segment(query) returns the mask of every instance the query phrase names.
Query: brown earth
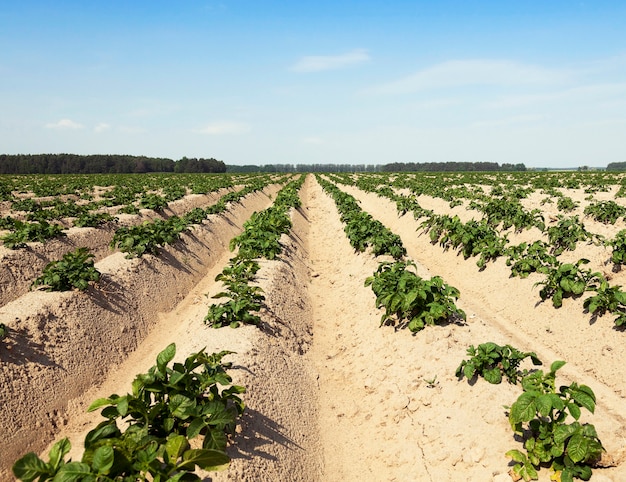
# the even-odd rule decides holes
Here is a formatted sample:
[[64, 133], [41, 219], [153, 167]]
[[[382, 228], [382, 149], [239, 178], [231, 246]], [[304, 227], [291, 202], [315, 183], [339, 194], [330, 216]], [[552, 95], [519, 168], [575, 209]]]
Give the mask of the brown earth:
[[[391, 202], [346, 186], [340, 187], [360, 199], [363, 209], [400, 235], [421, 276], [439, 275], [462, 292], [458, 305], [467, 312], [467, 323], [430, 327], [415, 335], [379, 325], [381, 312], [375, 308], [373, 292], [363, 284], [381, 262], [368, 253], [356, 254], [347, 241], [334, 204], [310, 175], [301, 190], [302, 208], [292, 211], [293, 231], [282, 239], [285, 248], [278, 261], [263, 261], [258, 281], [267, 299], [262, 328], [210, 329], [202, 321], [219, 285], [213, 281], [232, 255], [226, 246], [252, 212], [267, 207], [278, 187], [250, 196], [221, 216], [214, 216], [160, 256], [129, 260], [119, 253], [101, 259], [96, 265], [106, 276], [101, 286], [86, 293], [27, 292], [0, 307], [0, 319], [14, 330], [0, 349], [0, 429], [6, 438], [0, 449], [0, 480], [11, 480], [10, 467], [15, 459], [30, 450], [41, 452], [53, 441], [69, 435], [77, 459], [83, 435], [99, 421], [99, 415], [84, 412], [93, 399], [128, 391], [135, 375], [148, 369], [162, 348], [175, 341], [178, 360], [206, 346], [209, 351], [232, 350], [234, 383], [245, 385], [247, 410], [229, 453], [234, 458], [227, 471], [206, 475], [206, 480], [293, 481], [507, 481], [510, 467], [504, 452], [522, 446], [513, 436], [504, 407], [512, 404], [520, 393], [519, 387], [458, 380], [454, 373], [469, 346], [491, 341], [533, 351], [547, 364], [558, 359], [568, 361], [556, 381], [576, 381], [591, 386], [599, 399], [596, 414], [584, 418], [595, 424], [613, 467], [594, 470], [593, 481], [626, 480], [624, 457], [626, 390], [624, 333], [614, 329], [609, 315], [592, 322], [582, 308], [582, 300], [567, 300], [559, 311], [539, 300], [536, 278], [514, 279], [501, 259], [480, 273], [474, 261], [432, 245], [410, 214], [399, 218]], [[433, 199], [431, 208], [442, 214], [451, 211], [445, 201]], [[548, 469], [542, 469], [539, 480], [549, 481]], [[602, 262], [602, 252], [592, 262]]]

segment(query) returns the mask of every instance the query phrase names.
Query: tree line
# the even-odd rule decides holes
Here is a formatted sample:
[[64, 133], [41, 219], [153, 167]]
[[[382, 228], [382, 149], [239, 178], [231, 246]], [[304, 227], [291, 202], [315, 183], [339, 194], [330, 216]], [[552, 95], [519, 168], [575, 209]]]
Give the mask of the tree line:
[[451, 161], [449, 162], [406, 163], [395, 163], [385, 164], [382, 169], [385, 172], [403, 172], [407, 171], [414, 172], [430, 172], [453, 171], [473, 172], [478, 171], [526, 171], [526, 167], [523, 163], [515, 164], [504, 163], [501, 165], [496, 162], [457, 162]]
[[[410, 162], [406, 163], [370, 164], [277, 164], [255, 165], [228, 165], [213, 158], [190, 158], [184, 157], [177, 161], [166, 158], [158, 158], [142, 156], [115, 155], [39, 154], [0, 154], [0, 174], [84, 174], [107, 173], [140, 173], [163, 172], [192, 173], [242, 173], [251, 172], [270, 173], [339, 172], [408, 172], [469, 171], [527, 171], [524, 164], [500, 164], [496, 162], [432, 162], [420, 163]], [[626, 169], [626, 163], [611, 163], [624, 165], [616, 169]]]
[[156, 158], [143, 156], [121, 155], [97, 155], [57, 154], [20, 154], [14, 155], [0, 154], [0, 174], [84, 174], [107, 173], [147, 173], [151, 172], [210, 173], [217, 173], [226, 172], [226, 166], [224, 162], [215, 159], [193, 158], [184, 157], [177, 161], [166, 158]]
[[430, 162], [428, 163], [395, 163], [371, 165], [361, 164], [277, 164], [236, 166], [238, 165], [227, 165], [227, 172], [239, 173], [248, 172], [291, 172], [295, 173], [308, 172], [432, 172], [455, 171], [526, 171], [526, 166], [522, 164], [511, 164], [505, 163], [501, 165], [496, 162]]

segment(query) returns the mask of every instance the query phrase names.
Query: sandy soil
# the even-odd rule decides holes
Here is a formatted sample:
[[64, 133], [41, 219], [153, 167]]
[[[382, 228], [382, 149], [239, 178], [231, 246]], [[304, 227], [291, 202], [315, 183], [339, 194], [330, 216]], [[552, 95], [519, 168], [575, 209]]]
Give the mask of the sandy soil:
[[[223, 216], [214, 217], [161, 256], [128, 261], [119, 253], [104, 258], [96, 265], [107, 275], [108, 285], [89, 293], [26, 293], [0, 308], [0, 320], [17, 330], [0, 350], [0, 429], [7, 437], [0, 451], [0, 480], [12, 480], [9, 471], [12, 461], [29, 450], [43, 451], [48, 443], [68, 435], [76, 448], [87, 430], [98, 422], [98, 414], [85, 414], [85, 408], [96, 398], [129, 391], [133, 377], [151, 366], [160, 350], [175, 341], [178, 360], [206, 346], [209, 351], [232, 350], [234, 383], [245, 385], [247, 410], [229, 453], [234, 458], [228, 471], [206, 475], [205, 480], [288, 481], [507, 481], [510, 467], [505, 451], [521, 447], [510, 429], [504, 406], [510, 405], [520, 393], [519, 387], [458, 380], [454, 373], [469, 345], [492, 341], [534, 351], [548, 364], [559, 358], [569, 363], [559, 372], [561, 382], [573, 380], [590, 385], [599, 399], [596, 414], [588, 418], [596, 427], [614, 467], [594, 470], [593, 481], [626, 480], [624, 456], [626, 391], [623, 333], [612, 328], [612, 320], [606, 316], [592, 323], [582, 309], [582, 300], [567, 300], [559, 311], [539, 301], [536, 278], [512, 279], [502, 259], [480, 273], [474, 262], [430, 244], [410, 214], [399, 218], [391, 202], [346, 186], [340, 187], [359, 199], [364, 209], [400, 235], [421, 276], [439, 275], [462, 292], [458, 305], [467, 312], [467, 323], [429, 327], [416, 335], [379, 326], [380, 312], [375, 308], [373, 292], [363, 284], [381, 262], [367, 253], [355, 254], [345, 236], [334, 204], [310, 175], [301, 191], [303, 207], [292, 212], [294, 227], [289, 236], [283, 236], [284, 252], [277, 261], [263, 261], [258, 281], [267, 299], [262, 328], [210, 329], [201, 322], [219, 285], [213, 281], [232, 255], [226, 245], [253, 211], [267, 208], [276, 189], [250, 197]], [[441, 214], [451, 212], [447, 202], [431, 198], [428, 207]], [[548, 481], [548, 469], [543, 469], [539, 480]], [[602, 263], [602, 252], [593, 261]]]

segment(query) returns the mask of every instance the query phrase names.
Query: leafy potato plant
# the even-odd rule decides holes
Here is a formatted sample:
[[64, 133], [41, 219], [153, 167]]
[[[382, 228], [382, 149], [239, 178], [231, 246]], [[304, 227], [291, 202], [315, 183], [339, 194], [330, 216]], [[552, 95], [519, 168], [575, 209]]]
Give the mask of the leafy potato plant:
[[488, 342], [479, 345], [475, 348], [472, 344], [467, 351], [467, 355], [471, 358], [462, 361], [456, 371], [456, 376], [460, 377], [464, 376], [469, 380], [478, 375], [482, 376], [487, 382], [494, 384], [500, 384], [504, 375], [510, 384], [516, 384], [520, 375], [524, 376], [528, 373], [525, 369], [522, 373], [519, 370], [519, 365], [525, 359], [530, 357], [534, 365], [541, 365], [542, 363], [534, 352], [522, 352], [508, 344], [503, 346], [497, 344], [492, 342]]
[[101, 276], [100, 272], [94, 267], [94, 255], [85, 247], [79, 247], [75, 251], [65, 254], [61, 260], [51, 262], [46, 265], [41, 276], [37, 278], [32, 282], [31, 287], [41, 287], [48, 291], [68, 291], [72, 289], [84, 290], [88, 288], [90, 283], [95, 283], [99, 281]]
[[[215, 470], [225, 467], [231, 459], [225, 452], [229, 434], [233, 433], [237, 418], [243, 413], [244, 405], [239, 396], [246, 390], [242, 387], [234, 385], [226, 371], [232, 364], [222, 362], [222, 358], [232, 352], [224, 351], [208, 355], [203, 350], [188, 357], [184, 362], [168, 366], [175, 356], [176, 348], [172, 343], [157, 356], [156, 364], [145, 374], [138, 375], [132, 385], [132, 393], [122, 396], [115, 395], [97, 400], [90, 405], [89, 411], [100, 409], [105, 420], [88, 433], [84, 442], [84, 451], [80, 461], [64, 460], [71, 448], [68, 439], [63, 439], [52, 446], [47, 463], [31, 452], [13, 464], [13, 472], [17, 479], [25, 482], [38, 481], [70, 482], [81, 481], [125, 482], [150, 480], [163, 482], [200, 481], [200, 477], [194, 473], [196, 466], [206, 470]], [[199, 437], [201, 441], [192, 448], [191, 440]], [[124, 431], [118, 425], [118, 420], [123, 421]]]
[[412, 261], [381, 262], [374, 275], [366, 279], [365, 286], [370, 286], [376, 296], [376, 307], [386, 309], [381, 318], [381, 325], [386, 324], [405, 326], [412, 332], [417, 332], [421, 330], [427, 325], [433, 325], [456, 317], [465, 320], [466, 314], [454, 304], [459, 295], [459, 290], [446, 284], [441, 277], [434, 277], [429, 280], [423, 279], [407, 268], [416, 266]]
[[[570, 482], [575, 477], [588, 481], [592, 474], [591, 465], [600, 458], [604, 449], [593, 425], [578, 423], [583, 407], [593, 414], [597, 399], [590, 387], [573, 382], [568, 386], [561, 386], [557, 392], [555, 380], [556, 372], [566, 363], [562, 361], [555, 361], [547, 374], [538, 371], [528, 375], [522, 379], [523, 392], [510, 408], [509, 421], [514, 431], [525, 439], [524, 446], [526, 453], [516, 450], [509, 450], [506, 455], [515, 462], [513, 472], [526, 481], [538, 479], [537, 469], [543, 465], [549, 465], [562, 482]], [[568, 417], [574, 418], [573, 422], [567, 423]]]
[[539, 294], [543, 302], [550, 297], [555, 308], [562, 307], [563, 298], [568, 297], [577, 297], [583, 294], [585, 291], [594, 289], [594, 283], [599, 283], [602, 278], [601, 273], [581, 268], [581, 264], [588, 264], [590, 260], [582, 258], [575, 263], [565, 263], [550, 269], [545, 280], [537, 283], [535, 285], [544, 285]]

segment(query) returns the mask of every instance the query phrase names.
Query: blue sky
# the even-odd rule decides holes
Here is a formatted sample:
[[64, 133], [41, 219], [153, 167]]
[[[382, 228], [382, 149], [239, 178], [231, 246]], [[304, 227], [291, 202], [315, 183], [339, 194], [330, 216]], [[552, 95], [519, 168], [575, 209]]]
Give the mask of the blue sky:
[[229, 164], [312, 163], [380, 164], [389, 162], [490, 161], [554, 167], [601, 166], [626, 159], [626, 2], [592, 1], [347, 1], [286, 2], [217, 0], [37, 1], [9, 1], [0, 11], [0, 153], [112, 153], [170, 157], [214, 157]]

